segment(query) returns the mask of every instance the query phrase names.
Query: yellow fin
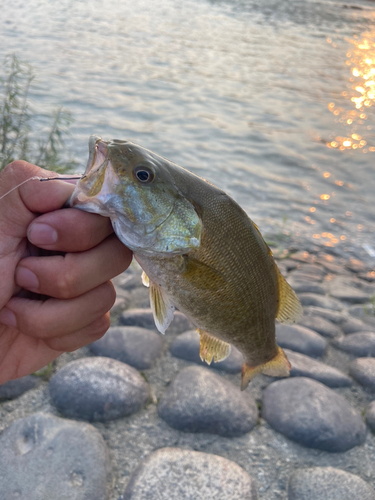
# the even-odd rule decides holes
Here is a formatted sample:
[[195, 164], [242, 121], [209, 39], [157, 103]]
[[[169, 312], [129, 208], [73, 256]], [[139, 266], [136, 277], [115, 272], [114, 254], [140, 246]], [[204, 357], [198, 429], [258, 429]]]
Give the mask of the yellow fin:
[[199, 329], [197, 330], [200, 335], [200, 356], [202, 361], [206, 361], [206, 363], [210, 365], [213, 358], [216, 363], [225, 359], [230, 355], [231, 345], [213, 336], [202, 330]]
[[143, 270], [142, 275], [142, 283], [145, 287], [149, 287], [150, 285], [149, 277], [147, 275]]
[[163, 335], [171, 322], [173, 318], [175, 308], [163, 290], [152, 282], [150, 282], [150, 298], [151, 308], [153, 312], [154, 320], [157, 328]]
[[276, 264], [275, 263], [275, 267], [277, 275], [279, 290], [279, 307], [276, 315], [276, 319], [281, 322], [292, 323], [298, 321], [302, 317], [303, 313], [303, 309], [299, 300], [297, 296], [294, 291], [282, 275]]
[[278, 345], [277, 348], [277, 355], [265, 364], [252, 367], [245, 363], [242, 365], [242, 369], [241, 390], [245, 390], [251, 380], [257, 375], [261, 373], [271, 376], [280, 377], [287, 377], [290, 375], [291, 365], [284, 352]]
[[[291, 287], [287, 282], [281, 273], [277, 265], [274, 260], [274, 265], [276, 272], [279, 290], [279, 305], [276, 317], [279, 322], [292, 323], [296, 322], [303, 316], [303, 309], [299, 300], [293, 289]], [[253, 226], [257, 231], [266, 246], [269, 255], [273, 260], [273, 255], [271, 250], [263, 238], [257, 225], [252, 221]]]

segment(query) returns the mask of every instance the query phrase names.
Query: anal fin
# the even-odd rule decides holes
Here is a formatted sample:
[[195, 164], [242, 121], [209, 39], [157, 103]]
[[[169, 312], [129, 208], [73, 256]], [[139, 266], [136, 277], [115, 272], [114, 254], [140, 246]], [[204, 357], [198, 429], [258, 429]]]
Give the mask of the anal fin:
[[206, 361], [206, 363], [210, 365], [213, 359], [216, 363], [225, 359], [230, 355], [231, 345], [213, 336], [202, 330], [199, 329], [197, 330], [200, 335], [200, 356], [202, 361]]
[[264, 364], [253, 367], [245, 363], [242, 365], [242, 369], [241, 390], [245, 390], [251, 380], [257, 375], [261, 373], [271, 376], [278, 377], [286, 377], [290, 376], [291, 365], [283, 350], [277, 345], [277, 354], [271, 360]]
[[157, 328], [163, 335], [172, 321], [175, 309], [169, 298], [160, 287], [149, 281], [150, 298], [151, 308], [153, 312], [154, 320]]

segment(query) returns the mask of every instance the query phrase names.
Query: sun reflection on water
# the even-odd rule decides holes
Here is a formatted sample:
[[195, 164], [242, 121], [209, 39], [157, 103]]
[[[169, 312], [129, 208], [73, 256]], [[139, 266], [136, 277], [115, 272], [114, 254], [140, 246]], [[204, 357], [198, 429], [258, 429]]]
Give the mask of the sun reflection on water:
[[[372, 129], [372, 125], [365, 125], [369, 117], [370, 109], [375, 103], [375, 30], [370, 32], [365, 33], [360, 37], [356, 35], [351, 39], [347, 40], [350, 45], [346, 55], [347, 59], [346, 64], [350, 70], [349, 82], [347, 86], [348, 90], [342, 91], [342, 96], [351, 102], [351, 108], [347, 109], [343, 106], [337, 105], [333, 102], [328, 103], [328, 110], [334, 114], [336, 122], [349, 126], [350, 133], [345, 136], [338, 136], [331, 140], [326, 142], [327, 147], [343, 151], [350, 149], [354, 150], [359, 149], [364, 153], [375, 152], [375, 144], [369, 144], [369, 138], [362, 136]], [[327, 39], [328, 44], [333, 40]], [[361, 134], [358, 133], [358, 127], [361, 131]]]

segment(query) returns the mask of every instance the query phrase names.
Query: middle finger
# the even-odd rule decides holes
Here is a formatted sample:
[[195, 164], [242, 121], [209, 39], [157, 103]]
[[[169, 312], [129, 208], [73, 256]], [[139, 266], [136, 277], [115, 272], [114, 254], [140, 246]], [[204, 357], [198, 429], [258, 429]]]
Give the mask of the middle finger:
[[95, 247], [85, 252], [69, 253], [64, 255], [32, 257], [28, 257], [21, 260], [15, 274], [16, 284], [27, 290], [59, 299], [67, 299], [77, 297], [96, 287], [123, 272], [130, 264], [132, 257], [132, 252], [119, 241], [114, 234]]

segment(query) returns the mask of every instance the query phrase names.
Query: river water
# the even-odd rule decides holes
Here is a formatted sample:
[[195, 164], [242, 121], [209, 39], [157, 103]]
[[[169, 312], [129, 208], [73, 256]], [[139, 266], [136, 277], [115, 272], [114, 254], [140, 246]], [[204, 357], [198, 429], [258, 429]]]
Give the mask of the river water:
[[375, 105], [375, 3], [363, 1], [275, 0], [210, 0], [160, 1], [134, 0], [15, 0], [8, 2], [0, 1], [0, 58], [12, 52], [31, 64], [38, 75], [31, 96], [41, 120], [56, 106], [62, 105], [71, 111], [74, 121], [67, 144], [83, 169], [86, 162], [88, 136], [93, 133], [106, 138], [129, 139], [170, 159], [204, 177], [225, 190], [240, 203], [265, 234], [276, 240], [314, 242], [335, 251], [369, 255], [375, 247]]

